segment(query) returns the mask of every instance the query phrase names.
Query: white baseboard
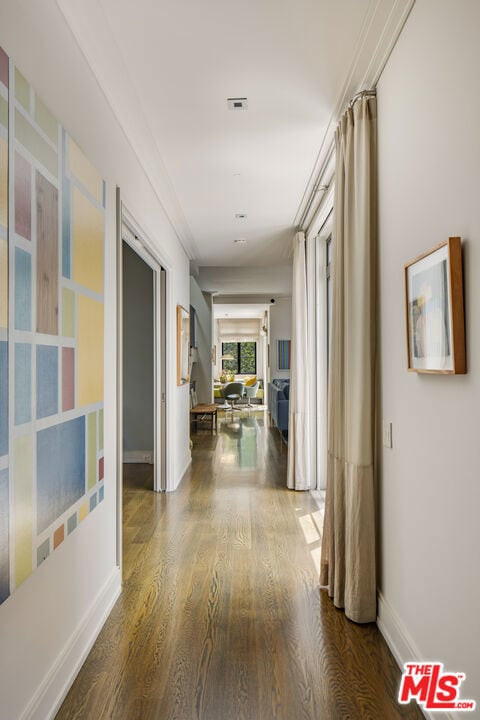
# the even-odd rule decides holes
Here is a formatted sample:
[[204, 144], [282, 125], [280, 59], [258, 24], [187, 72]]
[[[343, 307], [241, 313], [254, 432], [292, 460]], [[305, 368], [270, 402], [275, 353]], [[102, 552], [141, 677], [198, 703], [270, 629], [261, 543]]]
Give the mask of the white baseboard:
[[144, 463], [153, 464], [153, 450], [135, 450], [133, 451], [124, 451], [123, 458], [123, 463]]
[[[377, 625], [388, 646], [402, 670], [405, 663], [412, 662], [427, 661], [432, 659], [423, 657], [398, 615], [385, 599], [379, 591], [378, 596], [378, 608]], [[420, 707], [420, 709], [428, 720], [456, 720], [455, 716], [450, 713], [439, 712], [429, 713]]]
[[183, 470], [177, 475], [175, 486], [171, 488], [167, 488], [167, 491], [173, 491], [177, 489], [180, 485], [186, 474], [191, 464], [192, 460], [191, 454], [190, 449], [184, 461]]
[[116, 567], [102, 588], [90, 609], [84, 617], [76, 631], [71, 637], [40, 685], [27, 707], [21, 716], [20, 720], [50, 720], [55, 717], [65, 697], [121, 592], [121, 569]]

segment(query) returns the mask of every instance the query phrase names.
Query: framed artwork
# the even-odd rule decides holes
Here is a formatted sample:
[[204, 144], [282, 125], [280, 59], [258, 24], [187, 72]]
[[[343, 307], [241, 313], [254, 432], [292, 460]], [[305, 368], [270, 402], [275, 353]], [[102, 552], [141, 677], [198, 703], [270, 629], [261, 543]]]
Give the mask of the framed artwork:
[[177, 304], [177, 385], [180, 386], [189, 383], [189, 361], [190, 331], [190, 316], [186, 309]]
[[291, 340], [278, 340], [277, 357], [278, 363], [278, 369], [283, 371], [290, 370], [291, 344]]
[[408, 370], [419, 373], [462, 374], [466, 372], [465, 338], [461, 238], [451, 237], [405, 265], [406, 321]]

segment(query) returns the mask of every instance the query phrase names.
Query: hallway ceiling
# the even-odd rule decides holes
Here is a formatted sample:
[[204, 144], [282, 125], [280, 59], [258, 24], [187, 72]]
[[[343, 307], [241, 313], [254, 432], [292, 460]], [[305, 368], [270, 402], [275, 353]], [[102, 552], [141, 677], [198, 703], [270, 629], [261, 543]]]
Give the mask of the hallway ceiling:
[[[189, 257], [200, 266], [272, 265], [288, 262], [296, 218], [311, 177], [316, 158], [347, 94], [363, 77], [363, 69], [378, 44], [395, 0], [245, 0], [240, 4], [225, 0], [138, 0], [57, 0], [76, 38], [151, 181]], [[228, 110], [227, 98], [248, 97], [248, 110]], [[245, 220], [234, 217], [245, 212]], [[243, 237], [245, 243], [233, 243]]]
[[253, 303], [231, 304], [225, 303], [227, 304], [213, 304], [214, 314], [214, 319], [227, 318], [233, 318], [237, 319], [252, 318], [264, 319], [265, 311], [269, 308], [269, 304]]

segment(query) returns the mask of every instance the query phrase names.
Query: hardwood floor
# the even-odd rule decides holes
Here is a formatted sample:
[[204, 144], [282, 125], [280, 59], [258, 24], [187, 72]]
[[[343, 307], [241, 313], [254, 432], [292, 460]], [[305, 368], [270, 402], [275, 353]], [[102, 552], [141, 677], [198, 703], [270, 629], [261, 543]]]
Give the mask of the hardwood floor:
[[419, 719], [423, 717], [417, 707], [396, 705], [400, 672], [375, 625], [358, 626], [345, 619], [319, 587], [315, 561], [319, 553], [319, 509], [309, 493], [295, 493], [285, 489], [286, 453], [276, 430], [268, 427], [263, 411], [219, 417], [219, 434], [201, 430], [194, 434], [193, 465], [176, 494], [160, 495], [151, 492], [151, 467], [135, 466], [126, 467], [124, 497], [124, 590], [61, 708], [56, 719], [173, 720], [372, 720]]

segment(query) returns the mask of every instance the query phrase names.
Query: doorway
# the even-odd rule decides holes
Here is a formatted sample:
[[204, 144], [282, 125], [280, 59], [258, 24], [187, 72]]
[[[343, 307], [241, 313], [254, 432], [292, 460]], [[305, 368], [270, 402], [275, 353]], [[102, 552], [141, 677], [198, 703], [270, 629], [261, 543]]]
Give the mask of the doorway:
[[122, 463], [147, 463], [153, 466], [152, 489], [158, 492], [166, 490], [166, 304], [166, 271], [152, 253], [141, 237], [133, 232], [125, 220], [122, 225], [121, 253], [122, 257], [122, 444]]
[[[167, 390], [167, 379], [169, 375], [168, 352], [172, 330], [167, 325], [168, 312], [171, 305], [171, 264], [164, 266], [154, 245], [133, 218], [122, 202], [120, 188], [116, 189], [117, 262], [117, 518], [116, 547], [117, 565], [122, 568], [123, 487], [125, 459], [143, 463], [151, 463], [150, 470], [149, 491], [165, 492], [169, 483], [171, 458], [167, 448], [168, 433], [166, 420], [168, 407], [172, 407], [171, 388]], [[133, 397], [138, 388], [138, 376], [143, 374], [140, 403]], [[140, 417], [141, 431], [137, 432], [135, 422]], [[139, 336], [134, 326], [136, 322], [139, 326]], [[130, 469], [136, 464], [129, 462]]]
[[[122, 244], [123, 264], [123, 448], [123, 460], [125, 464], [154, 465], [154, 323], [154, 271], [124, 239]], [[149, 473], [153, 484], [150, 489], [154, 489], [153, 473]]]

